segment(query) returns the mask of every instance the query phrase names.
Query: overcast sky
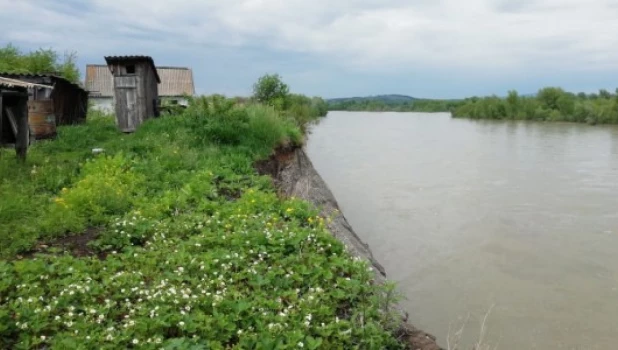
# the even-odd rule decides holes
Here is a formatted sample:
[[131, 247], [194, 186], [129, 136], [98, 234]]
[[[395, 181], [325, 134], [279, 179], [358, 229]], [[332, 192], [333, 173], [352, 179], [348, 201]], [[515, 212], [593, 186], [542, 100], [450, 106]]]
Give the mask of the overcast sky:
[[331, 97], [396, 93], [422, 97], [462, 97], [474, 95], [503, 94], [512, 87], [523, 93], [534, 92], [543, 86], [558, 85], [572, 91], [595, 91], [601, 88], [614, 90], [618, 85], [618, 0], [172, 0], [0, 0], [0, 44], [12, 43], [26, 50], [42, 47], [77, 52], [82, 72], [87, 63], [104, 63], [103, 55], [150, 54], [158, 65], [188, 66], [193, 69], [198, 93], [223, 93], [229, 95], [248, 95], [253, 82], [264, 73], [280, 73], [295, 92]]

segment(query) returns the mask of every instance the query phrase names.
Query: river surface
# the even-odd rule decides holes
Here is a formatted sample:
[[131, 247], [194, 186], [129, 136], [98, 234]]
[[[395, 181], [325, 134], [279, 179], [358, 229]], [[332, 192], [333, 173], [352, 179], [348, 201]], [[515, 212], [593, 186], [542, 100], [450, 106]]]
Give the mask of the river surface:
[[477, 121], [450, 118], [449, 114], [333, 112], [311, 129], [307, 150], [312, 162], [329, 186], [356, 232], [372, 248], [374, 255], [385, 267], [390, 279], [397, 282], [412, 324], [438, 337], [440, 344], [446, 347], [448, 333], [454, 334], [467, 318], [462, 350], [466, 350], [478, 336], [480, 319], [492, 308], [486, 323], [488, 342], [502, 350], [543, 349], [618, 349], [618, 127], [557, 123]]

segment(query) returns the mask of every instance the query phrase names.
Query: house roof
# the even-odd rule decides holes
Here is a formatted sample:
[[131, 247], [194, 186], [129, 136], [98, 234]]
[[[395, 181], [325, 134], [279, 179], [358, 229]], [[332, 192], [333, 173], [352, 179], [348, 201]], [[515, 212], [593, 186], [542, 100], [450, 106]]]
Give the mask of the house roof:
[[[155, 67], [160, 78], [160, 82], [158, 85], [158, 90], [159, 96], [166, 97], [176, 97], [184, 95], [195, 95], [195, 90], [193, 76], [191, 68], [160, 66], [162, 67]], [[87, 65], [86, 70], [86, 76], [85, 85], [91, 96], [113, 97], [114, 93], [113, 82], [113, 77], [107, 65]]]

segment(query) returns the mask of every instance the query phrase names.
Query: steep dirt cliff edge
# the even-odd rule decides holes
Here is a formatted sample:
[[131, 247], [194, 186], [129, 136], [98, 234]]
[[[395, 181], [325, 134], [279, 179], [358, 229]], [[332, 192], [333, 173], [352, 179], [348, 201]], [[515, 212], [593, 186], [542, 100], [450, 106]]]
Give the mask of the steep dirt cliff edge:
[[[306, 200], [321, 209], [322, 215], [333, 218], [329, 225], [329, 229], [334, 236], [345, 244], [351, 254], [368, 260], [374, 268], [376, 283], [382, 283], [386, 282], [386, 271], [373, 256], [369, 246], [362, 241], [354, 231], [343, 214], [339, 210], [337, 202], [329, 188], [313, 166], [308, 156], [302, 148], [283, 148], [278, 150], [268, 159], [256, 163], [256, 169], [261, 174], [271, 176], [280, 195], [290, 197], [292, 196]], [[443, 350], [436, 342], [435, 337], [414, 327], [407, 322], [408, 314], [398, 305], [393, 305], [393, 309], [402, 315], [402, 319], [398, 335], [409, 345], [409, 349], [418, 350]]]

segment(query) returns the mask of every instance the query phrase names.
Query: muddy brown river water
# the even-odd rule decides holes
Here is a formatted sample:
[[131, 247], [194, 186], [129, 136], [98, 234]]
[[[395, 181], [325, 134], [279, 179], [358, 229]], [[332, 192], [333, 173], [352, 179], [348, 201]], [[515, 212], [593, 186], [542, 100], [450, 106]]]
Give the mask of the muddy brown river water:
[[478, 338], [480, 318], [494, 305], [487, 321], [487, 342], [503, 350], [540, 349], [618, 349], [618, 127], [555, 123], [453, 120], [449, 114], [332, 112], [312, 129], [307, 148], [310, 158], [337, 198], [342, 210], [360, 237], [370, 245], [377, 260], [383, 264], [390, 278], [397, 282], [412, 324], [436, 336], [444, 347], [448, 333], [453, 334], [469, 316], [461, 349], [467, 349]]

